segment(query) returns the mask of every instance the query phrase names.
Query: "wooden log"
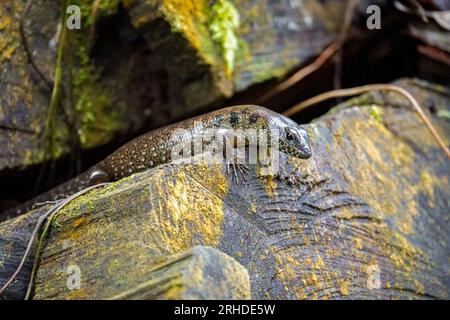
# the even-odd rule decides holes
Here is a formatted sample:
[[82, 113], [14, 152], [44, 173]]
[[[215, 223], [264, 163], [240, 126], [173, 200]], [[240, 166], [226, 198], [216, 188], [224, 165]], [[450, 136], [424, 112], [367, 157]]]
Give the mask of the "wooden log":
[[[251, 287], [251, 297], [257, 299], [448, 299], [450, 286], [449, 247], [450, 234], [448, 219], [450, 191], [448, 161], [414, 111], [408, 108], [402, 98], [389, 94], [380, 96], [378, 102], [366, 97], [356, 98], [307, 126], [312, 141], [313, 157], [308, 160], [283, 159], [285, 172], [278, 176], [262, 176], [259, 167], [252, 167], [246, 182], [234, 183], [223, 167], [203, 164], [168, 164], [127, 178], [103, 189], [93, 191], [70, 204], [56, 217], [45, 247], [35, 283], [35, 299], [90, 299], [120, 296], [141, 286], [155, 268], [170, 257], [198, 245], [211, 246], [234, 258], [248, 271]], [[28, 231], [32, 213], [0, 225], [0, 255], [6, 268], [0, 274], [0, 284], [4, 282], [17, 263], [22, 241], [16, 237]], [[408, 81], [408, 88], [430, 107], [438, 105], [448, 109], [449, 99], [441, 89], [431, 90], [422, 83]], [[72, 291], [67, 288], [67, 267], [77, 265], [82, 275], [81, 287]], [[433, 115], [433, 122], [448, 143], [450, 124]], [[17, 297], [16, 293], [8, 291], [7, 297]], [[287, 174], [291, 180], [282, 179]]]
[[345, 4], [340, 1], [329, 0], [321, 2], [315, 1], [236, 1], [222, 0], [213, 2], [204, 0], [198, 1], [158, 0], [133, 0], [125, 3], [133, 25], [145, 38], [154, 55], [154, 59], [165, 66], [170, 78], [183, 83], [181, 104], [180, 108], [199, 108], [244, 89], [253, 84], [285, 75], [296, 66], [322, 51], [325, 46], [335, 39], [344, 18]]
[[[0, 169], [16, 167], [21, 165], [25, 166], [39, 161], [42, 156], [40, 150], [39, 133], [42, 129], [45, 117], [44, 109], [49, 103], [49, 98], [41, 91], [45, 89], [45, 83], [42, 83], [37, 74], [30, 71], [26, 55], [20, 41], [20, 32], [19, 25], [20, 13], [23, 9], [24, 5], [22, 1], [9, 1], [1, 4], [0, 13], [0, 135]], [[48, 75], [52, 71], [43, 66], [55, 58], [54, 51], [43, 54], [42, 49], [32, 48], [37, 51], [36, 59], [44, 74]], [[46, 19], [49, 23], [56, 22], [57, 17], [46, 14]], [[58, 5], [54, 2], [53, 9]], [[48, 35], [51, 39], [50, 30]], [[40, 29], [35, 32], [39, 33]]]
[[[2, 286], [14, 272], [22, 258], [32, 231], [40, 214], [44, 212], [40, 210], [36, 210], [36, 211], [28, 215], [18, 217], [17, 220], [8, 220], [2, 224], [1, 229], [0, 245], [2, 249], [0, 249], [0, 274]], [[14, 282], [8, 288], [5, 295], [0, 296], [0, 299], [23, 299], [27, 289], [34, 258], [34, 250], [32, 250], [30, 255], [25, 262], [23, 270], [21, 271]]]
[[[117, 11], [118, 1], [109, 1], [110, 7], [99, 6], [97, 22], [109, 19], [108, 28], [115, 35], [114, 39], [94, 41], [91, 32], [95, 20], [91, 15], [92, 1], [72, 1], [80, 6], [82, 14], [82, 30], [69, 30], [66, 38], [61, 40], [65, 43], [64, 57], [62, 61], [63, 83], [55, 117], [55, 127], [51, 135], [54, 139], [53, 151], [44, 150], [44, 130], [54, 83], [54, 75], [57, 61], [56, 56], [61, 33], [60, 2], [45, 0], [31, 1], [27, 13], [24, 13], [25, 1], [7, 1], [0, 10], [0, 170], [23, 168], [41, 162], [46, 158], [58, 158], [69, 153], [77, 140], [82, 148], [90, 148], [110, 142], [113, 137], [120, 133], [125, 134], [130, 126], [142, 127], [144, 117], [136, 115], [137, 109], [142, 114], [142, 107], [136, 104], [136, 96], [139, 92], [130, 88], [128, 73], [137, 68], [125, 63], [116, 63], [119, 58], [137, 60], [147, 48], [137, 45], [134, 52], [126, 51], [131, 39], [128, 33], [131, 29]], [[128, 94], [129, 103], [125, 104], [125, 93]], [[97, 29], [101, 38], [106, 35]], [[107, 51], [108, 59], [104, 58]], [[71, 72], [72, 79], [68, 80]], [[116, 32], [120, 28], [122, 33]]]
[[131, 290], [112, 297], [109, 299], [162, 299], [191, 300], [206, 299], [210, 300], [215, 299], [227, 300], [232, 299], [249, 299], [251, 295], [249, 277], [247, 271], [234, 259], [214, 248], [201, 246], [197, 246], [185, 252], [168, 257], [169, 259], [163, 263], [157, 266], [149, 273], [148, 278], [149, 279]]

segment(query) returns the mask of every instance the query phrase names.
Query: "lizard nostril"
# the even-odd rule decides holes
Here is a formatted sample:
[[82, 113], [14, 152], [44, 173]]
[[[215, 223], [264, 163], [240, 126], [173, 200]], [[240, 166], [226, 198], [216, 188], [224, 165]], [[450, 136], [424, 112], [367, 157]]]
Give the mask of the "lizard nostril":
[[302, 154], [302, 158], [305, 159], [309, 159], [312, 155], [312, 151], [310, 147], [309, 146], [305, 146], [307, 147], [302, 148], [301, 152]]

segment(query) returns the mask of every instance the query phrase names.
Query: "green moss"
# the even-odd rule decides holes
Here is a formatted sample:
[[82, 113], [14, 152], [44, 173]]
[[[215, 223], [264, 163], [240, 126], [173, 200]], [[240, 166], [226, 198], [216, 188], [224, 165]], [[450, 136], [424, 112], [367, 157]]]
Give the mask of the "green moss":
[[369, 110], [369, 114], [379, 123], [383, 123], [382, 115], [381, 114], [380, 109], [377, 107], [371, 107]]
[[[94, 24], [96, 20], [102, 17], [109, 15], [114, 14], [117, 10], [120, 0], [102, 0], [98, 1], [92, 0], [74, 0], [70, 3], [73, 5], [76, 5], [80, 7], [81, 13], [83, 19], [82, 24], [85, 28], [90, 27]], [[95, 17], [93, 14], [95, 10]]]
[[207, 62], [214, 63], [214, 47], [209, 37], [208, 31], [205, 25], [209, 15], [208, 6], [204, 0], [199, 0], [195, 1], [189, 0], [165, 0], [161, 9], [165, 17], [171, 26], [172, 32], [177, 33], [181, 33], [189, 42], [207, 61]]
[[95, 66], [91, 61], [88, 54], [86, 46], [80, 45], [77, 51], [77, 58], [79, 62], [79, 67], [74, 70], [74, 94], [76, 98], [76, 103], [75, 108], [80, 117], [80, 122], [78, 130], [79, 139], [82, 146], [87, 147], [91, 147], [105, 142], [111, 133], [115, 131], [120, 125], [120, 115], [113, 108], [113, 103], [108, 91], [99, 84], [99, 75]]
[[119, 4], [120, 2], [120, 0], [101, 0], [100, 3], [99, 11], [103, 14], [109, 15], [116, 12]]
[[436, 117], [442, 118], [448, 120], [450, 120], [450, 111], [448, 110], [440, 109], [442, 110], [438, 110], [436, 114], [438, 116]]
[[100, 84], [100, 75], [98, 69], [90, 58], [89, 53], [91, 45], [90, 28], [97, 20], [104, 16], [113, 14], [117, 9], [120, 0], [102, 0], [100, 1], [76, 0], [71, 3], [79, 6], [82, 14], [82, 23], [83, 27], [82, 32], [74, 33], [72, 38], [73, 40], [73, 47], [76, 48], [75, 57], [76, 64], [72, 70], [73, 78], [73, 87], [75, 109], [79, 116], [78, 135], [81, 146], [87, 148], [99, 145], [105, 143], [120, 126], [120, 115], [113, 105], [110, 89], [106, 88]]
[[181, 33], [187, 39], [189, 43], [201, 56], [207, 64], [224, 68], [229, 80], [231, 77], [235, 67], [236, 58], [245, 48], [245, 43], [239, 39], [236, 33], [239, 27], [239, 12], [230, 0], [217, 0], [211, 7], [209, 2], [202, 0], [164, 0], [162, 10], [165, 17], [170, 24], [173, 32]]
[[12, 25], [12, 21], [10, 17], [0, 7], [0, 63], [4, 61], [10, 60], [19, 44], [18, 44], [13, 35], [13, 32], [10, 30]]
[[110, 193], [117, 189], [117, 187], [129, 180], [132, 179], [133, 175], [122, 179], [92, 190], [74, 199], [64, 207], [61, 210], [55, 217], [52, 222], [52, 227], [57, 227], [60, 225], [64, 225], [64, 221], [68, 219], [72, 219], [77, 217], [83, 213], [83, 209], [86, 205], [92, 212], [94, 210], [95, 204], [102, 196]]
[[[57, 115], [57, 110], [61, 103], [61, 97], [63, 89], [63, 83], [64, 71], [63, 67], [64, 63], [64, 58], [68, 40], [67, 39], [67, 29], [63, 28], [59, 36], [59, 42], [57, 52], [54, 76], [54, 82], [46, 117], [43, 135], [44, 149], [46, 159], [56, 158], [61, 156], [64, 151], [64, 144], [59, 143], [59, 139], [61, 136], [62, 130], [58, 130]], [[67, 17], [65, 9], [67, 5], [67, 0], [61, 0], [61, 13], [60, 22], [63, 26]]]
[[265, 56], [256, 57], [256, 56], [252, 58], [252, 62], [248, 67], [249, 72], [252, 74], [252, 82], [258, 83], [274, 78], [279, 78], [285, 75], [287, 70], [291, 67], [295, 66], [294, 62], [290, 67], [286, 67], [286, 65], [275, 66], [273, 61], [269, 58]]
[[209, 29], [211, 33], [211, 37], [213, 41], [219, 44], [226, 67], [226, 73], [230, 79], [234, 69], [236, 54], [239, 48], [239, 40], [235, 33], [240, 24], [239, 12], [233, 4], [227, 0], [218, 0], [212, 7], [212, 18], [209, 25]]

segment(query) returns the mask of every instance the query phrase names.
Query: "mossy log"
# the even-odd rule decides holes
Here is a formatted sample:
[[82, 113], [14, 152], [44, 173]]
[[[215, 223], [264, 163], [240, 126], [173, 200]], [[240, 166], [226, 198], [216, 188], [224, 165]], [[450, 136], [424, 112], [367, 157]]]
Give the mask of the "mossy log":
[[[262, 176], [258, 167], [251, 168], [246, 181], [236, 184], [221, 165], [191, 164], [168, 164], [133, 176], [78, 198], [61, 211], [53, 223], [42, 257], [35, 284], [34, 299], [72, 299], [120, 297], [126, 293], [143, 287], [153, 277], [155, 270], [173, 256], [200, 245], [213, 247], [232, 257], [249, 272], [252, 299], [408, 299], [449, 298], [450, 281], [449, 166], [447, 159], [417, 115], [401, 98], [389, 94], [363, 96], [349, 101], [306, 127], [310, 134], [314, 156], [308, 160], [283, 159], [285, 171], [280, 177]], [[44, 207], [28, 214], [0, 224], [0, 283], [4, 283], [17, 264], [33, 222]], [[444, 89], [416, 81], [402, 81], [422, 103], [433, 109], [448, 108], [450, 100]], [[17, 298], [23, 295], [30, 263], [7, 293], [7, 298]], [[82, 283], [78, 289], [68, 290], [68, 266], [78, 266]], [[449, 144], [450, 123], [433, 115], [433, 122]], [[173, 290], [182, 290], [197, 284], [195, 277]], [[148, 296], [142, 290], [137, 297], [151, 297], [156, 288], [152, 287]], [[202, 283], [202, 290], [216, 292], [212, 286]], [[245, 287], [243, 276], [234, 283]]]
[[[239, 1], [222, 0], [213, 2], [207, 0], [193, 1], [165, 0], [133, 0], [124, 2], [134, 27], [142, 34], [161, 62], [167, 65], [170, 74], [186, 83], [183, 87], [183, 101], [185, 106], [201, 107], [255, 83], [284, 75], [295, 66], [318, 53], [335, 37], [344, 18], [345, 2], [330, 0], [321, 2], [315, 1]], [[185, 70], [184, 75], [179, 75], [179, 70]], [[176, 47], [177, 55], [173, 54]]]
[[[145, 48], [137, 46], [134, 52], [130, 52], [128, 43], [132, 40], [125, 20], [120, 17], [117, 10], [118, 0], [115, 7], [99, 7], [97, 21], [109, 20], [108, 28], [116, 38], [104, 40], [105, 34], [98, 30], [98, 39], [91, 35], [94, 19], [90, 17], [92, 1], [72, 1], [72, 4], [80, 4], [83, 13], [81, 30], [68, 31], [66, 39], [61, 39], [60, 1], [43, 0], [31, 1], [28, 11], [24, 15], [25, 1], [14, 0], [3, 2], [0, 11], [0, 170], [26, 167], [50, 158], [57, 158], [68, 153], [77, 141], [85, 148], [98, 146], [108, 142], [119, 133], [125, 133], [129, 126], [142, 126], [142, 116], [135, 115], [138, 109], [142, 114], [142, 109], [135, 103], [136, 90], [130, 90], [129, 78], [125, 75], [132, 70], [132, 66], [117, 62], [121, 57], [124, 61], [137, 59]], [[54, 141], [52, 150], [46, 150], [44, 140], [44, 130], [49, 112], [49, 107], [54, 83], [57, 49], [60, 42], [65, 42], [64, 58], [60, 67], [63, 73], [63, 87], [54, 121], [55, 125], [50, 135]], [[129, 94], [130, 103], [124, 104], [125, 93]]]
[[[110, 142], [114, 137], [160, 126], [189, 115], [255, 83], [284, 75], [317, 54], [336, 37], [343, 18], [344, 7], [341, 0], [313, 1], [221, 1], [161, 0], [106, 0], [102, 1], [76, 0], [69, 3], [80, 6], [82, 15], [81, 29], [67, 32], [63, 69], [63, 93], [56, 117], [56, 126], [52, 136], [55, 142], [53, 151], [44, 150], [43, 134], [54, 77], [56, 54], [60, 32], [59, 1], [49, 0], [32, 1], [24, 20], [24, 35], [32, 60], [49, 84], [40, 78], [27, 57], [20, 34], [20, 22], [24, 8], [24, 0], [5, 1], [0, 10], [0, 170], [7, 168], [21, 168], [41, 162], [48, 156], [55, 158], [68, 154], [76, 141], [84, 148], [91, 148]], [[69, 68], [74, 78], [69, 82]]]

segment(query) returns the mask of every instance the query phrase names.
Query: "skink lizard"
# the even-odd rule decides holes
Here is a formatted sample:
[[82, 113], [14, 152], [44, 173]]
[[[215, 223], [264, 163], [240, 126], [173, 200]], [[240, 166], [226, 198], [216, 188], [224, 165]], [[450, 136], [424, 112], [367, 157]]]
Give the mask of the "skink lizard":
[[274, 129], [279, 131], [279, 146], [280, 150], [290, 156], [308, 160], [312, 155], [307, 132], [291, 119], [263, 107], [252, 105], [244, 105], [225, 108], [154, 130], [136, 138], [121, 147], [109, 156], [83, 173], [47, 192], [7, 212], [6, 216], [16, 216], [31, 209], [33, 204], [59, 199], [75, 193], [85, 188], [99, 183], [116, 181], [135, 173], [146, 170], [171, 161], [172, 147], [171, 136], [178, 129], [185, 129], [186, 134], [182, 138], [187, 141], [203, 134], [203, 129]]

